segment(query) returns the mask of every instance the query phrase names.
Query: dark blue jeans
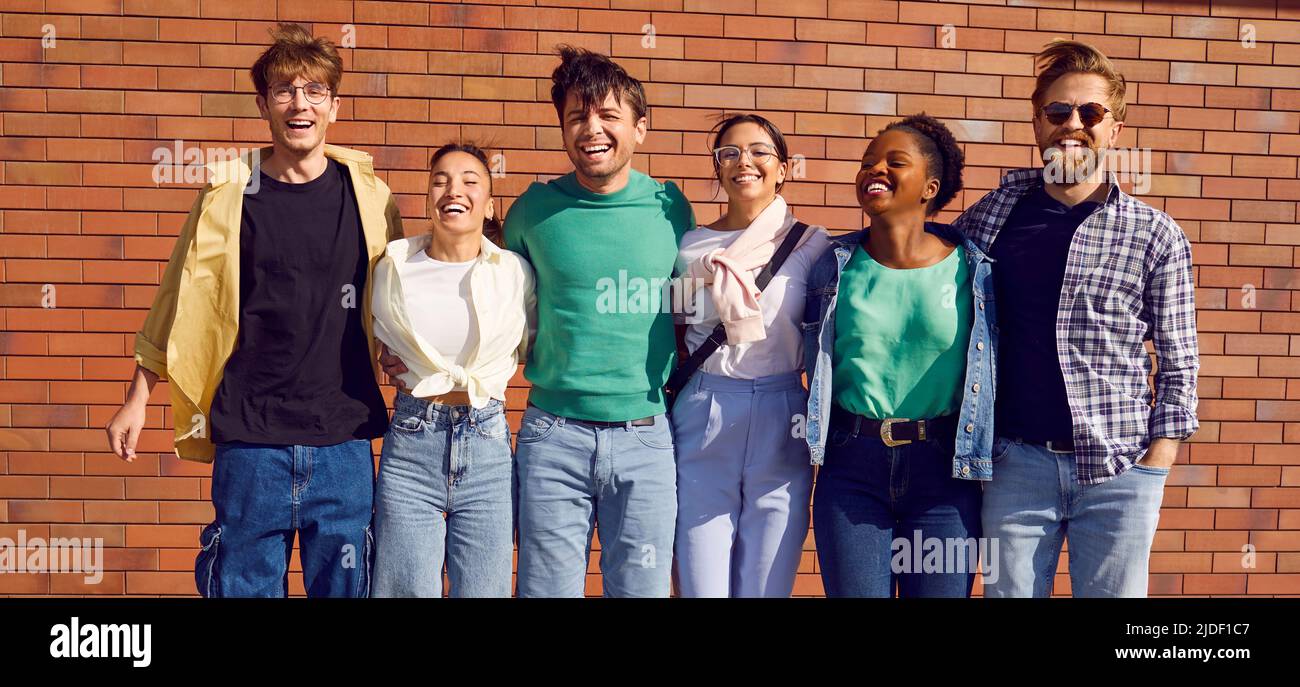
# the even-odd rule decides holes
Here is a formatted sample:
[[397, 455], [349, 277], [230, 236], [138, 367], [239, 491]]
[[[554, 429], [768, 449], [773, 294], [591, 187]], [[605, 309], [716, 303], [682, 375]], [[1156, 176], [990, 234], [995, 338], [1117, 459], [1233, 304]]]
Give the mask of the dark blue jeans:
[[323, 447], [227, 443], [217, 445], [212, 475], [212, 498], [217, 518], [202, 531], [195, 573], [199, 593], [206, 597], [282, 597], [288, 594], [288, 568], [296, 532], [301, 538], [300, 552], [306, 592], [311, 597], [368, 597], [373, 546], [370, 526], [374, 491], [374, 465], [369, 440], [355, 440]]
[[954, 443], [950, 436], [890, 448], [877, 436], [855, 435], [832, 423], [825, 458], [817, 478], [813, 503], [814, 534], [825, 592], [830, 597], [893, 597], [896, 589], [899, 597], [969, 597], [978, 561], [978, 539], [981, 535], [981, 483], [952, 477]]

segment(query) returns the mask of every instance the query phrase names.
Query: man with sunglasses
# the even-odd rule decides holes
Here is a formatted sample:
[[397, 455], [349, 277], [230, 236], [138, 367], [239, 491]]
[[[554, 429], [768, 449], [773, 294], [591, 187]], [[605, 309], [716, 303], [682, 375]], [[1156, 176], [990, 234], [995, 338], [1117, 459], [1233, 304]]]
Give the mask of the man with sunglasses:
[[[1198, 359], [1190, 243], [1171, 217], [1123, 192], [1106, 161], [1124, 125], [1126, 84], [1111, 62], [1092, 46], [1072, 41], [1053, 41], [1036, 57], [1040, 68], [1033, 97], [1033, 129], [1045, 163], [1043, 168], [1015, 170], [954, 223], [995, 259], [994, 280], [1000, 346], [992, 481], [985, 486], [983, 509], [984, 536], [997, 538], [1000, 576], [984, 585], [986, 597], [1050, 596], [1060, 550], [1068, 536], [1070, 590], [1077, 597], [1139, 597], [1147, 594], [1148, 561], [1166, 480], [1181, 442], [1196, 430], [1196, 378]], [[1148, 383], [1152, 365], [1144, 341], [1151, 340], [1159, 362], [1153, 391]]]
[[375, 176], [371, 155], [325, 144], [326, 129], [338, 113], [342, 63], [334, 45], [296, 25], [280, 25], [271, 32], [274, 41], [251, 68], [259, 111], [269, 126], [273, 145], [233, 160], [218, 162], [185, 221], [134, 349], [137, 368], [125, 403], [106, 427], [112, 451], [132, 462], [151, 390], [159, 378], [169, 381], [176, 453], [182, 459], [213, 463], [212, 491], [215, 519], [201, 533], [195, 573], [199, 593], [211, 597], [272, 597], [287, 595], [289, 557], [299, 535], [304, 585], [308, 596], [368, 596], [374, 475], [371, 441], [387, 429], [387, 411], [376, 381], [376, 342], [371, 333], [369, 275], [390, 240], [402, 237], [401, 218], [388, 187]]

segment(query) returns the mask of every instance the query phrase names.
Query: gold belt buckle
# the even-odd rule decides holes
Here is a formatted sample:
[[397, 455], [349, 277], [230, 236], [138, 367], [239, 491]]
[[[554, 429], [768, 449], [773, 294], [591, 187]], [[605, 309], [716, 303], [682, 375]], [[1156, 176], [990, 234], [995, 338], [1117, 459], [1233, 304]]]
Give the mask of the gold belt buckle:
[[[884, 444], [889, 447], [895, 447], [912, 443], [912, 440], [897, 440], [892, 437], [892, 426], [897, 423], [911, 421], [907, 418], [888, 418], [881, 421], [880, 435]], [[918, 435], [920, 439], [925, 440], [925, 431], [924, 422], [921, 422], [918, 427]]]

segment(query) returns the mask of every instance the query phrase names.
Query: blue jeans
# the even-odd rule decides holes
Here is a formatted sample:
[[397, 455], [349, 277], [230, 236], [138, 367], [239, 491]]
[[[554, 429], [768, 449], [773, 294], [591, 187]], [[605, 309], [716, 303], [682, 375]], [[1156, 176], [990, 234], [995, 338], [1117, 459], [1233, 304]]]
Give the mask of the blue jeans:
[[695, 374], [676, 401], [671, 417], [676, 443], [679, 505], [675, 551], [680, 593], [684, 597], [790, 597], [808, 529], [812, 474], [807, 445], [795, 431], [794, 419], [805, 411], [807, 399], [799, 371], [750, 379], [739, 379], [700, 372]]
[[969, 597], [978, 567], [981, 482], [952, 478], [953, 439], [949, 436], [887, 448], [879, 436], [856, 435], [832, 422], [825, 460], [818, 473], [813, 502], [814, 533], [824, 587], [828, 597], [893, 597], [896, 588], [899, 597]]
[[394, 414], [383, 444], [376, 495], [375, 520], [376, 550], [373, 597], [441, 597], [444, 557], [453, 597], [509, 597], [511, 593], [514, 513], [513, 504], [514, 470], [504, 404], [495, 399], [482, 409], [435, 404], [401, 393], [396, 397]]
[[217, 444], [212, 473], [212, 497], [216, 519], [202, 531], [194, 575], [199, 593], [206, 597], [282, 597], [288, 594], [288, 567], [296, 533], [301, 537], [300, 552], [306, 593], [313, 597], [368, 597], [373, 544], [370, 526], [374, 489], [374, 467], [370, 441], [359, 439], [325, 447], [270, 445], [233, 442]]
[[653, 426], [634, 426], [629, 422], [613, 427], [596, 427], [528, 405], [518, 436], [516, 461], [519, 483], [519, 552], [518, 593], [520, 597], [583, 597], [593, 529], [598, 528], [601, 547], [600, 562], [605, 597], [667, 597], [670, 592], [673, 543], [677, 506], [673, 438], [665, 414], [655, 415]]
[[1110, 480], [1094, 485], [1079, 485], [1073, 453], [1053, 453], [1045, 447], [998, 437], [994, 447], [994, 479], [985, 486], [983, 509], [984, 531], [999, 544], [998, 578], [984, 580], [985, 597], [1050, 597], [1062, 544], [1068, 535], [1071, 590], [1074, 597], [1145, 597], [1147, 593], [1148, 562], [1169, 469], [1138, 465]]

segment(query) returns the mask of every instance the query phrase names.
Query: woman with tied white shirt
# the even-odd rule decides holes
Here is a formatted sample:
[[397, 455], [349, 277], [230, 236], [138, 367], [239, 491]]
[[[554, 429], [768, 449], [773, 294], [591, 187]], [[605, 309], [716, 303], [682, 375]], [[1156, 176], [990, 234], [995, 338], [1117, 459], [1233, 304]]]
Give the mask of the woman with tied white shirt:
[[486, 154], [474, 145], [456, 143], [440, 147], [431, 158], [428, 210], [432, 220], [430, 233], [391, 242], [375, 269], [372, 299], [375, 334], [407, 369], [394, 380], [399, 389], [390, 426], [384, 438], [375, 497], [375, 555], [372, 596], [440, 597], [444, 559], [453, 597], [509, 597], [511, 593], [515, 485], [512, 453], [504, 403], [507, 384], [526, 352], [535, 319], [534, 278], [530, 266], [516, 254], [500, 248], [489, 237], [501, 238], [500, 223], [496, 218]]
[[685, 344], [693, 353], [723, 321], [728, 340], [709, 356], [680, 392], [671, 413], [677, 453], [679, 507], [675, 549], [679, 590], [683, 597], [789, 597], [809, 525], [812, 468], [801, 430], [807, 396], [802, 383], [802, 319], [808, 270], [830, 243], [823, 227], [807, 227], [788, 258], [757, 297], [754, 280], [795, 225], [795, 218], [779, 192], [788, 174], [788, 147], [779, 129], [760, 115], [735, 115], [719, 123], [712, 141], [714, 168], [720, 187], [727, 193], [727, 210], [717, 221], [686, 233], [678, 251], [687, 293]]

